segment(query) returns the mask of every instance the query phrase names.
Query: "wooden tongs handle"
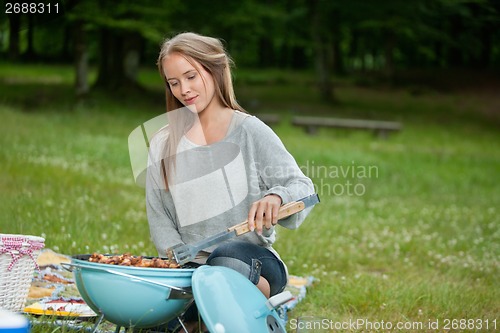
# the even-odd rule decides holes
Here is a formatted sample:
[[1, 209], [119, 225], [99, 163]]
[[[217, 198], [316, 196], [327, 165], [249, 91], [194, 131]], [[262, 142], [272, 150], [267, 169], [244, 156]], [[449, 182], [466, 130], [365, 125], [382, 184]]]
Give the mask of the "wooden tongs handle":
[[[304, 202], [300, 201], [295, 201], [286, 204], [280, 207], [278, 214], [278, 220], [286, 218], [298, 212], [302, 211], [305, 207]], [[237, 236], [250, 232], [248, 225], [248, 219], [244, 221], [227, 229], [230, 232], [235, 231]]]

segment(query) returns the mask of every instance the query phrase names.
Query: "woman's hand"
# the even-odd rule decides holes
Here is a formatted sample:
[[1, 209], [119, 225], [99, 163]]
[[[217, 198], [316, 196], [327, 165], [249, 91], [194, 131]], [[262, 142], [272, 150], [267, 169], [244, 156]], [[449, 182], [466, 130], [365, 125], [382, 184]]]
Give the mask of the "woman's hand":
[[282, 200], [280, 196], [273, 194], [271, 194], [253, 203], [249, 211], [248, 218], [248, 225], [251, 231], [256, 230], [257, 234], [261, 235], [263, 228], [269, 229], [278, 223], [278, 215], [279, 209], [282, 203]]

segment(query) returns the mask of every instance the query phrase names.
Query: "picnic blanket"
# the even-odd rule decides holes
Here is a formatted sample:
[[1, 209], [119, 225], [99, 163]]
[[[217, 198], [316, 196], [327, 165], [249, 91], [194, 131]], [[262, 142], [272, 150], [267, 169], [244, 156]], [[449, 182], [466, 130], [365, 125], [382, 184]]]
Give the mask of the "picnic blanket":
[[[92, 329], [98, 316], [83, 300], [74, 282], [72, 273], [64, 269], [61, 264], [71, 262], [71, 256], [58, 253], [50, 249], [44, 249], [36, 260], [40, 270], [35, 270], [24, 312], [30, 315], [31, 321], [35, 323], [46, 322], [79, 330]], [[306, 297], [307, 288], [312, 285], [314, 278], [310, 276], [302, 277], [290, 275], [286, 290], [290, 291], [294, 297], [282, 306], [278, 311], [285, 322], [288, 318], [288, 312]], [[98, 325], [98, 332], [102, 333], [115, 332], [115, 324], [104, 321]]]

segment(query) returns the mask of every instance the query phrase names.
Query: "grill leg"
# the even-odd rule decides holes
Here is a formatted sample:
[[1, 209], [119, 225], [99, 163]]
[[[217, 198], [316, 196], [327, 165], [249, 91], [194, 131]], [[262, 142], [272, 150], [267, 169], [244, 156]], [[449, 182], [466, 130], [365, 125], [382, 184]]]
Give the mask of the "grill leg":
[[181, 326], [185, 333], [188, 333], [188, 331], [184, 324], [183, 323], [180, 317], [177, 317], [177, 319], [179, 322]]
[[91, 333], [96, 333], [98, 331], [98, 327], [103, 320], [104, 318], [104, 314], [101, 314], [98, 318], [98, 319], [91, 331]]

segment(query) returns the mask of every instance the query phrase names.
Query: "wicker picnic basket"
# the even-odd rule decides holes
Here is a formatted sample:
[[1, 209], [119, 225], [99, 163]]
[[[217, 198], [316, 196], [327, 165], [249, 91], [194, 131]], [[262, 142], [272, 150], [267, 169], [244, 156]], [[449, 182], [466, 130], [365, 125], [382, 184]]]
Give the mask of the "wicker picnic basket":
[[41, 237], [24, 235], [4, 234], [0, 234], [0, 308], [20, 313], [23, 309], [28, 295], [34, 272], [38, 267], [36, 261], [44, 244], [45, 239]]

